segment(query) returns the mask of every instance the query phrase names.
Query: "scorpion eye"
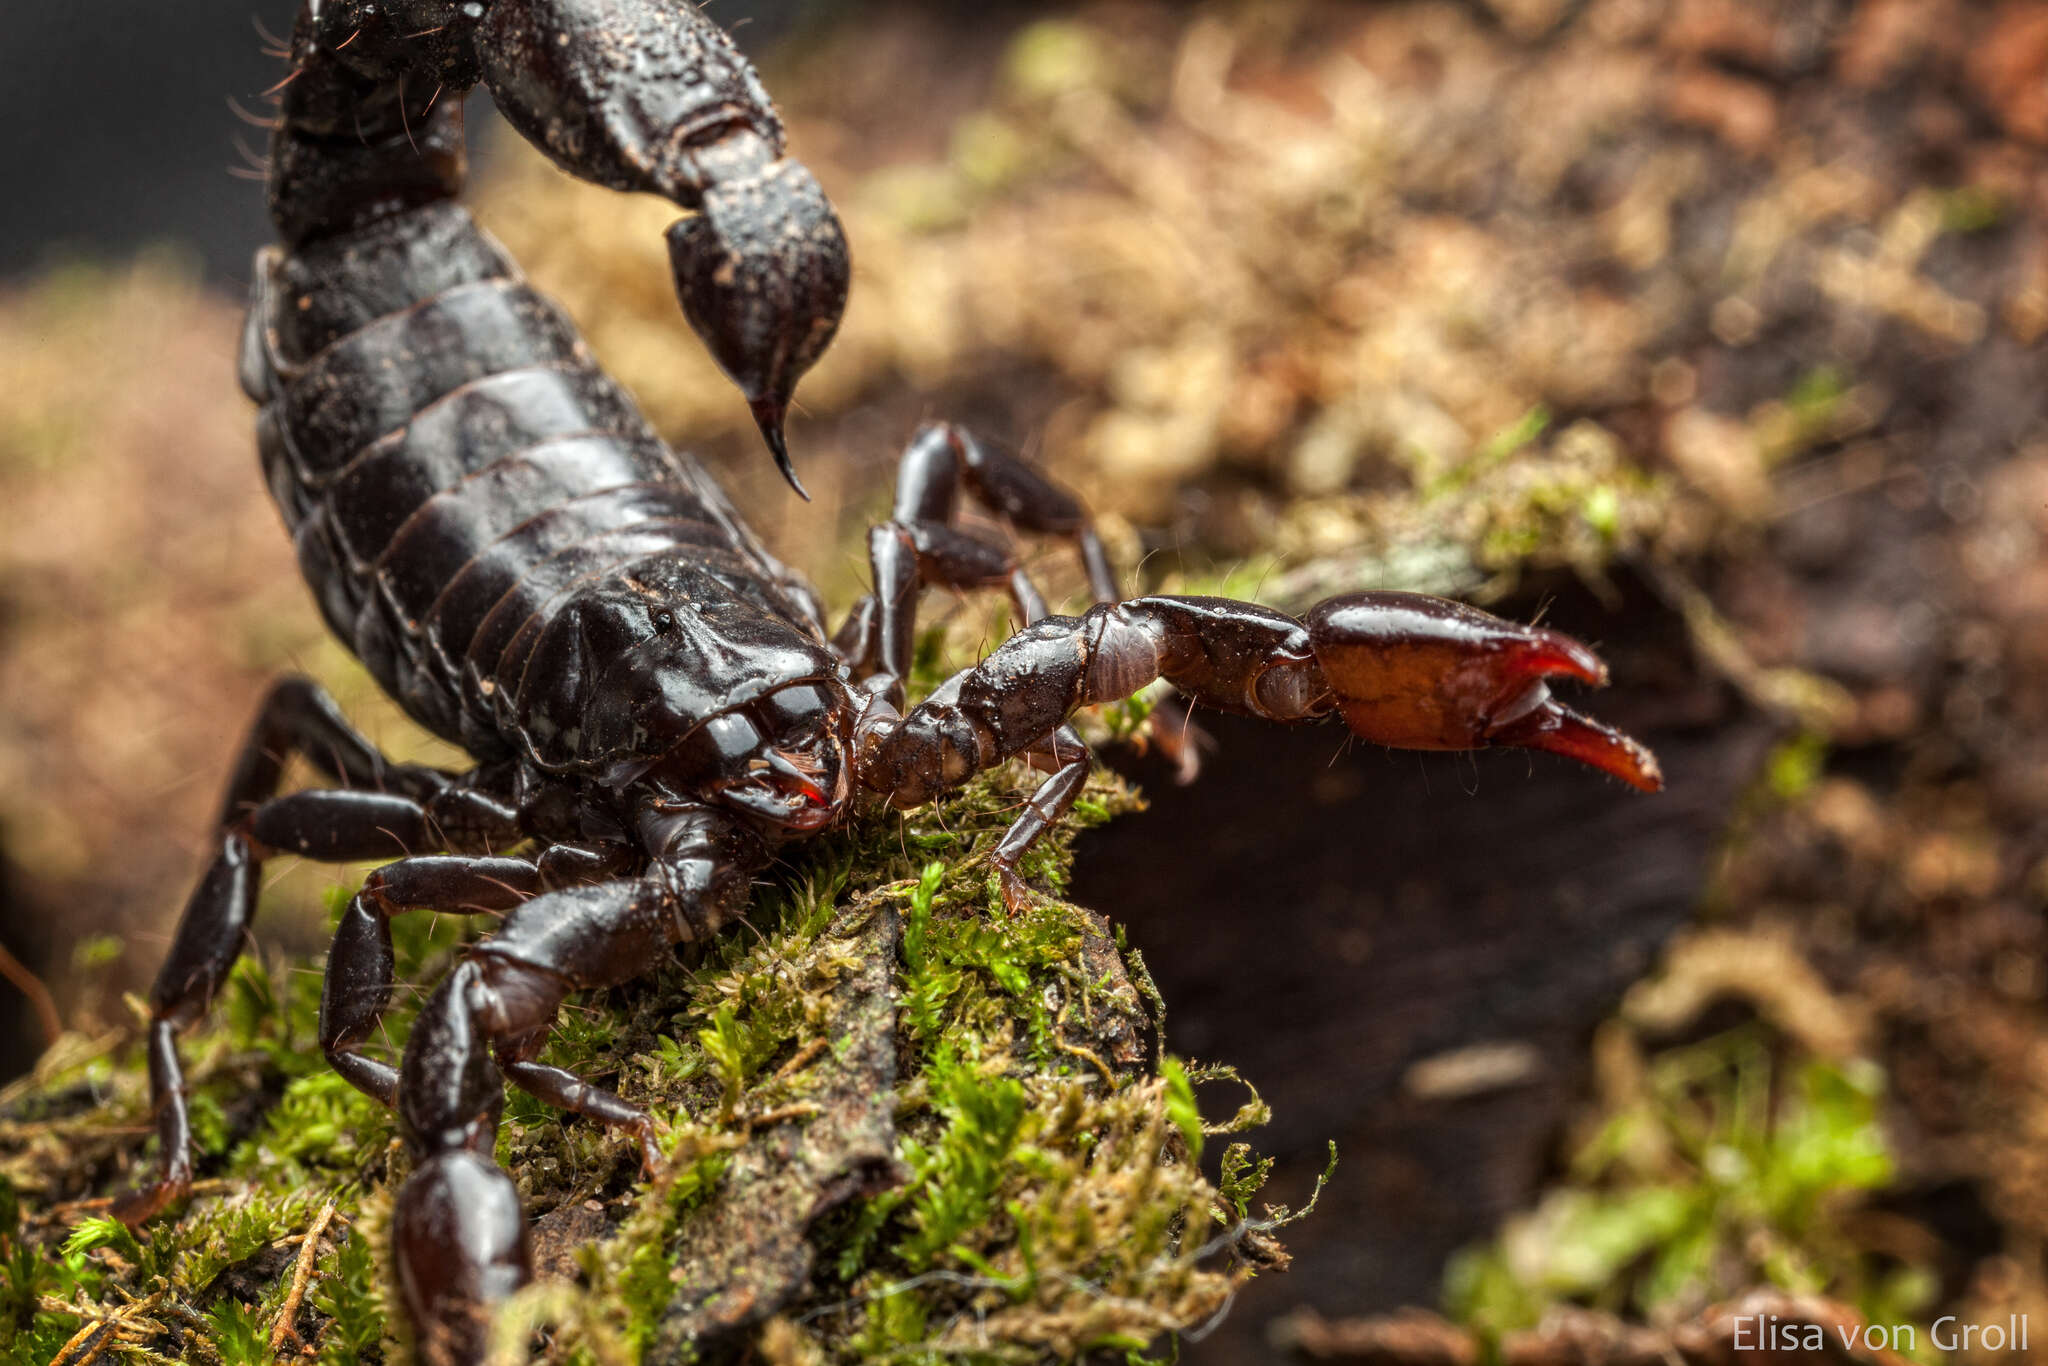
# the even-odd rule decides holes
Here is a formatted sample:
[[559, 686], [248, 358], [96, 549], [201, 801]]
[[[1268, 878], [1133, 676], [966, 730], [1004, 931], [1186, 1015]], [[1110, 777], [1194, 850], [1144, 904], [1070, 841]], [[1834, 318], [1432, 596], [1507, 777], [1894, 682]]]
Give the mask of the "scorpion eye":
[[782, 736], [815, 728], [828, 713], [828, 703], [823, 690], [813, 684], [782, 688], [765, 700], [760, 709], [765, 727], [769, 733]]
[[676, 619], [673, 613], [664, 609], [654, 612], [651, 617], [652, 625], [659, 631], [665, 632], [673, 630], [676, 626]]
[[668, 761], [673, 774], [691, 782], [707, 781], [732, 774], [736, 766], [754, 755], [762, 746], [762, 737], [755, 725], [744, 716], [736, 713], [726, 713], [711, 718], [690, 732], [673, 751]]

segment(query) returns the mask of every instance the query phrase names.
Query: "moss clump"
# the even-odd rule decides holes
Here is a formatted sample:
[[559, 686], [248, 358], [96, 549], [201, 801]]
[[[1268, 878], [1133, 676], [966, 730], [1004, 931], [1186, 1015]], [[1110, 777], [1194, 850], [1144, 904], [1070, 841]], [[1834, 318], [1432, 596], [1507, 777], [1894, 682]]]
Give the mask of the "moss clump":
[[1549, 1190], [1535, 1210], [1510, 1222], [1496, 1241], [1461, 1253], [1447, 1272], [1447, 1298], [1453, 1315], [1490, 1338], [1535, 1327], [1559, 1305], [1581, 1304], [1663, 1327], [1683, 1323], [1713, 1304], [1760, 1286], [1848, 1303], [1872, 1323], [1907, 1323], [1931, 1301], [1936, 1285], [1923, 1269], [1895, 1263], [1858, 1242], [1854, 1216], [1866, 1196], [1891, 1184], [1896, 1166], [1877, 1121], [1883, 1074], [1868, 1060], [1803, 1057], [1776, 1046], [1764, 1025], [1750, 1024], [1640, 1060], [1618, 1026], [1610, 1026], [1605, 1051], [1630, 1055], [1617, 1071], [1629, 1077], [1572, 1155], [1567, 1179]]
[[[947, 803], [906, 814], [878, 812], [793, 854], [742, 929], [628, 987], [581, 1001], [563, 1016], [546, 1056], [647, 1106], [664, 1126], [666, 1169], [644, 1180], [631, 1143], [511, 1092], [498, 1150], [532, 1213], [540, 1280], [500, 1318], [501, 1357], [599, 1363], [682, 1360], [711, 1347], [752, 1345], [783, 1359], [1056, 1359], [1105, 1348], [1132, 1355], [1221, 1311], [1244, 1276], [1284, 1258], [1247, 1205], [1267, 1169], [1233, 1144], [1218, 1188], [1198, 1165], [1205, 1132], [1183, 1067], [1150, 1051], [1151, 1017], [1126, 956], [1102, 918], [1056, 898], [1068, 865], [1067, 831], [1046, 843], [1024, 871], [1048, 892], [1016, 916], [1003, 911], [985, 856], [1036, 775], [992, 773]], [[103, 1216], [103, 1199], [151, 1160], [145, 1077], [125, 1039], [71, 1043], [0, 1099], [0, 1360], [79, 1361], [96, 1341], [123, 1360], [258, 1361], [294, 1336], [326, 1362], [403, 1358], [381, 1266], [381, 1228], [407, 1163], [391, 1117], [327, 1070], [315, 1043], [318, 965], [249, 957], [236, 970], [210, 1025], [185, 1043], [201, 1150], [196, 1198], [135, 1237]], [[426, 984], [443, 972], [469, 925], [450, 916], [400, 924], [401, 977]], [[1114, 778], [1094, 779], [1068, 831], [1139, 805]], [[402, 1045], [410, 1011], [392, 1018], [392, 1046]]]

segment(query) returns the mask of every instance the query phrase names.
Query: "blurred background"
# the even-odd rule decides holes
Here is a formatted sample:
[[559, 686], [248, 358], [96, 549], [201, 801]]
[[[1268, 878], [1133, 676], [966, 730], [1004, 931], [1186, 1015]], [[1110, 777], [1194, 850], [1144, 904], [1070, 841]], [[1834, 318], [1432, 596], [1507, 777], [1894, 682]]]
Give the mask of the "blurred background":
[[[895, 454], [921, 418], [945, 414], [1044, 462], [1093, 501], [1134, 590], [1225, 589], [1290, 608], [1366, 585], [1450, 593], [1599, 642], [1616, 680], [1590, 707], [1653, 744], [1672, 784], [1652, 800], [1543, 759], [1342, 753], [1335, 735], [1225, 724], [1199, 784], [1127, 755], [1154, 808], [1087, 837], [1076, 895], [1127, 925], [1170, 1002], [1169, 1046], [1239, 1067], [1272, 1104], [1276, 1191], [1299, 1204], [1332, 1138], [1345, 1157], [1316, 1217], [1289, 1231], [1294, 1270], [1256, 1282], [1191, 1360], [1376, 1359], [1444, 1322], [1380, 1317], [1409, 1304], [1501, 1330], [1534, 1354], [1567, 1330], [1672, 1354], [1711, 1304], [1755, 1290], [1891, 1322], [2041, 1310], [2048, 1218], [2042, 918], [2048, 891], [2048, 402], [2039, 340], [2048, 328], [2048, 5], [2030, 0], [1574, 0], [745, 4], [714, 10], [767, 69], [801, 153], [842, 206], [856, 255], [855, 302], [791, 432], [815, 507], [786, 498], [731, 395], [675, 316], [660, 235], [670, 213], [569, 184], [473, 107], [473, 204], [677, 440], [703, 452], [778, 549], [843, 605], [859, 586], [858, 530], [884, 508]], [[318, 673], [395, 753], [434, 754], [319, 628], [259, 482], [232, 359], [250, 253], [269, 236], [248, 164], [276, 63], [256, 35], [288, 27], [288, 4], [111, 1], [10, 14], [0, 69], [0, 174], [17, 192], [0, 236], [0, 947], [0, 1066], [25, 1070], [54, 1031], [117, 1028], [163, 951], [233, 747], [264, 681], [288, 667]], [[281, 873], [258, 926], [265, 941], [312, 953], [326, 938], [320, 893], [355, 874], [310, 866]], [[1058, 590], [1080, 587], [1056, 554], [1039, 571]]]

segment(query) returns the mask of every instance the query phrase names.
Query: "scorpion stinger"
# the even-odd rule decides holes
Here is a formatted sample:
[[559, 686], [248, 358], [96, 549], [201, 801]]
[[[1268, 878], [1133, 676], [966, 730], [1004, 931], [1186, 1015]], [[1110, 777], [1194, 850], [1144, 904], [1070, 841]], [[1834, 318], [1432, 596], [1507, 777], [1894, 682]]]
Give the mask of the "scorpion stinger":
[[675, 287], [686, 318], [743, 393], [781, 472], [799, 495], [809, 499], [790, 462], [783, 427], [795, 386], [832, 340], [846, 304], [851, 264], [841, 223], [811, 171], [786, 154], [786, 132], [756, 74], [721, 30], [701, 18], [693, 5], [664, 0], [495, 0], [476, 37], [482, 77], [507, 119], [572, 174], [615, 188], [661, 194], [690, 212], [667, 233]]

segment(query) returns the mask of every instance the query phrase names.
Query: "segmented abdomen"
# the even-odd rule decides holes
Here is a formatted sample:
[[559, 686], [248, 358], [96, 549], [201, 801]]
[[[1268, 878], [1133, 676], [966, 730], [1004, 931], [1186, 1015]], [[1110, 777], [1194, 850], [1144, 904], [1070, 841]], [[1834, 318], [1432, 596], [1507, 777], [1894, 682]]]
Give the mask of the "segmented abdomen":
[[776, 606], [786, 619], [812, 630], [813, 616], [793, 594], [788, 572], [764, 552], [696, 462], [667, 448], [618, 386], [595, 367], [572, 323], [526, 284], [503, 251], [454, 204], [417, 209], [289, 251], [261, 252], [242, 358], [242, 385], [262, 405], [258, 440], [268, 484], [293, 534], [300, 564], [330, 626], [415, 719], [485, 760], [511, 754], [504, 700], [517, 691], [526, 651], [564, 592], [631, 559], [676, 548]]

